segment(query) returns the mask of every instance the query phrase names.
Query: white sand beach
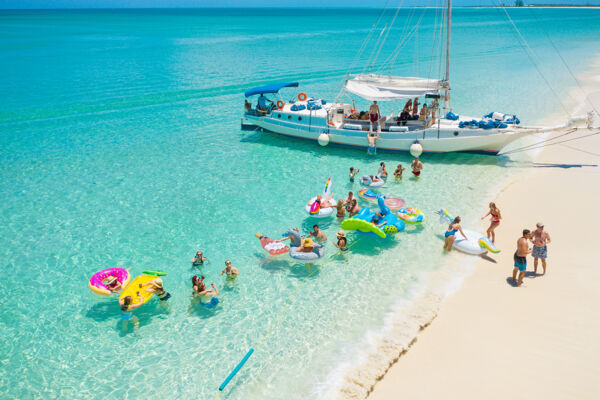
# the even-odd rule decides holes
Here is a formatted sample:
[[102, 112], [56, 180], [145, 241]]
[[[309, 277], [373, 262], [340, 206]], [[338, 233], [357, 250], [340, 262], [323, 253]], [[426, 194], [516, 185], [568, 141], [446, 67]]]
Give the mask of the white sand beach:
[[[465, 281], [462, 288], [444, 301], [436, 319], [420, 333], [417, 340], [406, 354], [402, 355], [375, 386], [369, 396], [369, 400], [406, 399], [516, 399], [594, 399], [600, 397], [600, 299], [600, 270], [595, 249], [600, 220], [598, 209], [600, 196], [600, 134], [548, 147], [535, 157], [535, 162], [510, 181], [494, 200], [502, 211], [503, 221], [496, 231], [496, 242], [502, 253], [490, 256], [494, 261], [478, 258], [476, 270]], [[533, 276], [533, 259], [528, 256], [528, 265], [523, 287], [514, 287], [510, 280], [516, 243], [524, 228], [533, 229], [538, 221], [543, 222], [552, 239], [549, 245], [548, 270], [545, 276]], [[598, 131], [583, 129], [559, 140], [585, 136]], [[600, 108], [600, 93], [596, 92], [587, 98]]]

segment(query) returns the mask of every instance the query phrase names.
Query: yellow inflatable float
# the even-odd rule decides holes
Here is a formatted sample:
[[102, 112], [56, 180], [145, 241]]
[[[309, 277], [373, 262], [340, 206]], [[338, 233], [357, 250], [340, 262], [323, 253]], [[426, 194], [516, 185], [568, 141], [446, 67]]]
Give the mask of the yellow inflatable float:
[[[148, 292], [146, 287], [140, 288], [140, 286], [150, 282], [158, 277], [154, 275], [139, 275], [124, 289], [119, 297], [120, 302], [126, 296], [132, 296], [132, 305], [139, 305], [143, 304], [149, 300], [154, 294], [153, 292]], [[139, 296], [137, 294], [139, 291]]]

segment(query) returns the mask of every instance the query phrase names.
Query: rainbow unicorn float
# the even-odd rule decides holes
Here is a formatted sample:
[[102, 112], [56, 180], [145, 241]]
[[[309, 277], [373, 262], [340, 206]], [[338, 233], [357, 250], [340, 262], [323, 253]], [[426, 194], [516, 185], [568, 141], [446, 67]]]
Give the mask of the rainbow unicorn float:
[[[453, 247], [462, 252], [473, 255], [480, 255], [484, 254], [488, 251], [495, 254], [501, 252], [487, 236], [477, 232], [463, 228], [463, 231], [467, 237], [463, 236], [460, 231], [456, 232]], [[445, 224], [448, 226], [455, 218], [444, 209], [442, 209], [437, 212], [440, 216], [440, 222]]]
[[355, 217], [344, 220], [341, 225], [342, 229], [347, 230], [355, 230], [369, 236], [377, 236], [384, 238], [402, 231], [405, 229], [405, 223], [394, 214], [385, 203], [384, 197], [380, 195], [377, 200], [380, 209], [380, 213], [376, 213], [368, 208], [363, 208]]
[[333, 198], [332, 187], [332, 179], [328, 178], [325, 185], [323, 192], [319, 195], [314, 197], [309, 201], [305, 207], [305, 211], [312, 217], [317, 218], [325, 218], [331, 216], [336, 208], [336, 202]]

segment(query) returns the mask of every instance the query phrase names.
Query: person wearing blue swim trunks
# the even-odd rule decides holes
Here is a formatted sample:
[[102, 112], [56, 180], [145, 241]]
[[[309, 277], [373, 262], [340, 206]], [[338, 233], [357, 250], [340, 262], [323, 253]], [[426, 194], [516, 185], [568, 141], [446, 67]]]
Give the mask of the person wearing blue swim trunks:
[[463, 231], [461, 225], [460, 226], [461, 218], [458, 216], [450, 223], [448, 228], [444, 235], [445, 237], [444, 245], [443, 249], [449, 252], [451, 251], [455, 238], [456, 232], [460, 232], [466, 240], [468, 238]]
[[[514, 255], [514, 265], [512, 277], [518, 288], [522, 285], [523, 277], [525, 276], [527, 263], [526, 256], [533, 251], [528, 246], [528, 242], [531, 238], [531, 233], [529, 229], [524, 229], [522, 233], [522, 237], [519, 238], [517, 242], [517, 249]], [[516, 277], [518, 272], [518, 278]]]

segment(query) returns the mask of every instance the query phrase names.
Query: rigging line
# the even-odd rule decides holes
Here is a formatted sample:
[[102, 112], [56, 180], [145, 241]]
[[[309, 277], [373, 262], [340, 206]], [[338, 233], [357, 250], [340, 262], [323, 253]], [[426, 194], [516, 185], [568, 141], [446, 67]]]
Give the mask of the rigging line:
[[[423, 18], [426, 8], [423, 8], [423, 11], [419, 19], [415, 25], [416, 26], [412, 27], [407, 37], [404, 38], [397, 48], [397, 50], [393, 56], [391, 61], [390, 62], [391, 66], [396, 65], [396, 60], [400, 53], [406, 42], [407, 44], [409, 40], [417, 31], [418, 27], [420, 24]], [[415, 37], [415, 41], [417, 41], [416, 39]]]
[[433, 66], [434, 62], [434, 55], [436, 47], [437, 31], [438, 26], [439, 8], [437, 8], [435, 14], [434, 29], [432, 43], [432, 48], [429, 68], [428, 79], [431, 79]]
[[367, 35], [363, 41], [359, 50], [355, 56], [352, 62], [346, 71], [341, 81], [341, 88], [336, 97], [335, 101], [337, 102], [337, 100], [343, 91], [344, 89], [344, 83], [350, 73], [362, 55], [366, 47], [369, 42], [372, 35], [382, 18], [385, 12], [385, 10], [388, 6], [391, 0], [387, 0], [376, 21], [371, 27]]
[[[396, 46], [393, 51], [391, 51], [387, 58], [384, 61], [381, 67], [381, 70], [389, 65], [390, 70], [394, 66], [390, 62], [394, 53], [395, 53], [399, 46], [401, 47], [404, 39], [411, 25], [412, 18], [414, 15], [414, 8], [409, 6], [409, 12], [405, 21], [403, 25], [402, 30], [398, 37], [399, 37]], [[401, 5], [402, 7], [404, 0], [403, 1]]]
[[401, 8], [399, 7], [398, 7], [387, 31], [371, 64], [370, 70], [372, 69], [380, 53], [384, 46], [388, 36], [391, 31], [394, 24]]
[[[552, 146], [555, 145], [561, 145], [564, 143], [576, 140], [582, 139], [600, 134], [600, 131], [597, 131], [597, 132], [583, 136], [578, 137], [564, 140], [559, 142], [553, 143], [548, 144], [532, 148], [527, 149], [522, 151], [534, 150], [534, 149]], [[505, 153], [501, 153], [501, 155], [505, 155], [515, 153], [518, 151], [510, 151]]]
[[374, 55], [378, 47], [382, 37], [388, 25], [387, 22], [380, 32], [376, 42], [375, 43], [368, 58], [367, 59], [367, 64], [363, 69], [363, 73], [368, 72], [369, 65], [370, 65]]
[[[533, 15], [538, 25], [542, 30], [548, 39], [548, 40], [561, 60], [563, 64], [583, 94], [586, 100], [588, 96], [586, 91], [574, 74], [571, 69], [562, 55], [559, 51], [551, 37], [538, 19], [536, 14], [533, 10], [529, 9], [530, 14]], [[596, 107], [594, 106], [593, 102], [590, 102], [593, 109], [596, 113], [600, 115], [600, 113]], [[568, 96], [573, 100], [574, 100], [569, 94]]]
[[538, 72], [540, 76], [554, 95], [558, 101], [563, 110], [568, 116], [572, 116], [565, 106], [562, 102], [559, 96], [549, 82], [543, 73], [535, 58], [535, 54], [519, 30], [507, 11], [503, 4], [496, 0], [500, 7], [504, 12], [508, 20], [512, 25], [522, 43], [523, 47], [527, 49], [526, 53], [532, 63]]
[[[549, 139], [544, 139], [538, 142], [527, 145], [514, 149], [510, 150], [510, 152], [517, 151], [526, 150], [531, 147], [537, 146], [537, 145], [549, 142], [577, 131], [577, 129], [569, 129], [568, 131], [564, 133]], [[530, 135], [533, 136], [537, 137], [541, 139], [538, 135], [534, 133]]]
[[398, 43], [395, 48], [384, 62], [382, 68], [390, 63], [390, 68], [393, 66], [392, 61], [393, 55], [403, 47], [404, 39], [411, 25], [412, 19], [415, 13], [414, 10], [415, 10], [414, 6], [409, 8], [409, 13], [405, 22], [401, 33], [399, 37]]

